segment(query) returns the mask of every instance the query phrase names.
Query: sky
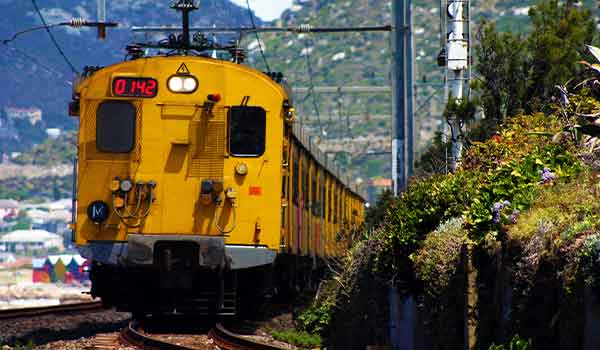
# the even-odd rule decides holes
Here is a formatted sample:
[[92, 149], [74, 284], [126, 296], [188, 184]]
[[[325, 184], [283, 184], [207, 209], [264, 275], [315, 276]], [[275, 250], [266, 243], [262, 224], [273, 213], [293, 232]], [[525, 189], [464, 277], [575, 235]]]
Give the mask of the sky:
[[[291, 7], [293, 0], [249, 0], [250, 6], [257, 16], [266, 21], [270, 21], [274, 19], [279, 18], [280, 14], [286, 9]], [[246, 8], [246, 0], [230, 0], [238, 5]]]

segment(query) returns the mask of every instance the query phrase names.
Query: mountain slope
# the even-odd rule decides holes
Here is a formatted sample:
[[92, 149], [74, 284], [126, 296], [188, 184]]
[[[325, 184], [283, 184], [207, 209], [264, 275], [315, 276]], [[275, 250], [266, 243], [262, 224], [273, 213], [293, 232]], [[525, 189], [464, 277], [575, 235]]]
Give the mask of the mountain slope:
[[[262, 35], [266, 56], [272, 69], [282, 71], [294, 85], [307, 86], [311, 84], [310, 74], [314, 85], [350, 86], [355, 85], [392, 85], [389, 79], [391, 66], [390, 33], [371, 33]], [[322, 139], [323, 144], [344, 144], [362, 136], [368, 136], [372, 142], [368, 142], [357, 152], [350, 152], [349, 157], [341, 157], [364, 178], [376, 172], [387, 178], [391, 173], [389, 155], [390, 148], [373, 148], [377, 140], [383, 138], [391, 139], [391, 97], [387, 94], [339, 94], [319, 95], [314, 99], [306, 94], [298, 94], [295, 99], [300, 115], [304, 117], [304, 123], [313, 129], [313, 133]], [[440, 19], [439, 0], [413, 0], [413, 28], [415, 67], [415, 140], [417, 153], [430, 143], [435, 131], [443, 128], [442, 112], [444, 108], [444, 68], [437, 67], [437, 56], [441, 48], [439, 23]], [[296, 1], [296, 6], [284, 13], [278, 25], [296, 25], [308, 23], [314, 26], [370, 26], [391, 24], [391, 0], [353, 0], [337, 1], [331, 0], [309, 1]], [[472, 39], [476, 39], [477, 25], [482, 19], [497, 21], [499, 29], [523, 32], [530, 30], [529, 7], [538, 1], [534, 0], [521, 1], [473, 0], [471, 4], [471, 17]], [[255, 49], [250, 59], [256, 66], [265, 67]], [[595, 9], [595, 1], [585, 0], [583, 5]], [[382, 126], [380, 118], [372, 119], [371, 115], [388, 116]], [[248, 47], [255, 47], [254, 38], [250, 38]]]
[[[0, 115], [5, 107], [36, 107], [43, 110], [43, 122], [40, 127], [74, 127], [73, 123], [66, 115], [67, 105], [71, 96], [71, 82], [73, 73], [54, 47], [45, 31], [40, 31], [24, 34], [16, 40], [5, 45], [1, 45], [0, 66]], [[95, 29], [91, 28], [76, 29], [61, 27], [53, 28], [52, 32], [66, 55], [77, 70], [82, 71], [84, 66], [108, 65], [122, 60], [125, 54], [124, 46], [135, 39], [130, 31], [130, 26], [157, 25], [176, 25], [180, 23], [180, 16], [174, 11], [168, 8], [170, 1], [124, 0], [124, 1], [107, 1], [107, 20], [119, 22], [120, 26], [116, 29], [108, 29], [107, 39], [103, 41], [97, 40]], [[219, 25], [227, 25], [236, 26], [249, 25], [249, 17], [246, 10], [226, 0], [201, 1], [201, 8], [191, 14], [192, 25], [204, 26]], [[0, 23], [0, 39], [8, 38], [19, 31], [42, 24], [31, 1], [11, 0], [0, 0], [0, 11], [3, 15], [3, 19]], [[96, 20], [96, 1], [60, 0], [38, 0], [37, 2], [48, 24], [68, 21], [75, 16], [91, 20]], [[143, 36], [136, 39], [143, 40]]]

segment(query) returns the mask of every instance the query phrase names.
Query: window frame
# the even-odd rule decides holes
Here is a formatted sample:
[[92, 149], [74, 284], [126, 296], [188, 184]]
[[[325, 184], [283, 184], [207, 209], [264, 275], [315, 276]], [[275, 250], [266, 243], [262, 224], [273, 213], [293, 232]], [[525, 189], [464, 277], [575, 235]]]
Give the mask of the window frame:
[[[241, 105], [239, 106], [231, 106], [229, 109], [227, 119], [227, 150], [229, 155], [233, 157], [240, 158], [257, 158], [261, 157], [266, 153], [267, 147], [267, 110], [260, 106], [245, 106]], [[231, 119], [233, 115], [233, 110], [236, 108], [241, 108], [258, 109], [264, 111], [264, 141], [262, 147], [262, 152], [259, 154], [239, 154], [232, 152], [231, 145], [232, 126]]]
[[293, 152], [292, 159], [292, 202], [298, 206], [299, 200], [300, 183], [299, 185], [300, 176], [299, 171], [300, 171], [299, 156], [299, 152], [297, 147], [295, 147]]
[[[136, 139], [137, 135], [137, 117], [138, 111], [136, 105], [132, 101], [128, 100], [105, 100], [100, 102], [96, 108], [95, 119], [95, 147], [98, 152], [112, 154], [128, 154], [135, 150], [136, 145], [137, 141]], [[132, 140], [130, 148], [126, 151], [121, 151], [107, 150], [106, 148], [100, 147], [99, 141], [99, 130], [100, 130], [98, 121], [99, 117], [99, 112], [104, 104], [116, 104], [129, 105], [133, 111]]]

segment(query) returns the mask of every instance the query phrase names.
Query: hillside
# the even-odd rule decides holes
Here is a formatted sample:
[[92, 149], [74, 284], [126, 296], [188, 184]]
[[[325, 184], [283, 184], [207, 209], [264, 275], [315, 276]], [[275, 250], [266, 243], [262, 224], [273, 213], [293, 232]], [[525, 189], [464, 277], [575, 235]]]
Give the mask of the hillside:
[[[390, 34], [385, 33], [354, 33], [350, 34], [312, 34], [262, 35], [267, 59], [272, 69], [282, 71], [295, 86], [309, 86], [311, 82], [307, 60], [310, 60], [310, 68], [314, 85], [389, 85], [391, 54], [389, 47]], [[369, 118], [373, 115], [388, 115], [391, 108], [391, 97], [384, 95], [328, 94], [316, 96], [316, 101], [309, 95], [297, 95], [295, 101], [306, 124], [328, 144], [337, 143], [344, 146], [354, 138], [370, 135], [373, 144], [379, 139], [391, 139], [391, 118], [382, 120]], [[432, 0], [414, 0], [413, 5], [413, 27], [416, 69], [415, 138], [417, 152], [422, 152], [431, 141], [435, 132], [443, 128], [442, 113], [444, 108], [442, 83], [444, 70], [438, 67], [436, 59], [440, 49], [439, 28], [439, 2]], [[387, 0], [358, 0], [330, 1], [303, 1], [284, 13], [278, 25], [296, 25], [306, 23], [316, 26], [371, 26], [391, 23], [391, 2]], [[471, 8], [473, 34], [482, 19], [497, 21], [499, 29], [526, 32], [531, 27], [527, 8], [536, 1], [508, 1], [486, 0], [472, 1]], [[391, 172], [389, 157], [389, 147], [375, 149], [367, 144], [361, 151], [340, 157], [363, 178], [371, 177], [374, 172], [387, 178]], [[250, 37], [248, 47], [254, 48], [251, 62], [264, 70], [264, 65], [258, 53], [255, 37]], [[595, 8], [595, 2], [587, 0], [585, 6]], [[318, 107], [320, 122], [317, 118], [315, 103]]]
[[[16, 40], [3, 47], [0, 57], [0, 120], [5, 107], [17, 107], [22, 108], [33, 107], [40, 108], [43, 113], [43, 122], [36, 125], [36, 130], [48, 127], [74, 128], [73, 120], [67, 117], [67, 105], [71, 97], [71, 82], [73, 73], [57, 52], [44, 30], [22, 35]], [[74, 29], [61, 27], [52, 29], [57, 41], [75, 68], [80, 71], [86, 66], [108, 65], [124, 59], [125, 45], [135, 39], [129, 30], [131, 26], [178, 24], [181, 20], [174, 11], [168, 8], [170, 1], [125, 0], [123, 1], [107, 1], [107, 20], [119, 22], [120, 26], [116, 29], [108, 29], [107, 40], [99, 41], [93, 28]], [[244, 26], [250, 23], [247, 11], [226, 0], [202, 1], [200, 9], [192, 14], [192, 24], [200, 26], [223, 25]], [[0, 39], [9, 38], [16, 32], [42, 24], [30, 1], [8, 0], [0, 0], [0, 11], [3, 15], [3, 19], [0, 23]], [[79, 17], [91, 20], [96, 20], [96, 1], [60, 0], [37, 1], [48, 24], [68, 21], [73, 17]], [[40, 141], [44, 133], [34, 133], [27, 131], [28, 125], [21, 125], [16, 128], [23, 135], [32, 135], [34, 140]], [[32, 137], [23, 137], [19, 140], [25, 146], [30, 146]], [[8, 135], [0, 135], [5, 140]]]
[[[350, 34], [262, 34], [263, 47], [271, 70], [283, 72], [291, 84], [298, 86], [310, 86], [309, 61], [313, 85], [389, 85], [390, 66], [389, 33], [354, 33]], [[354, 170], [356, 177], [366, 180], [376, 177], [390, 177], [389, 151], [391, 98], [385, 95], [334, 94], [310, 96], [298, 93], [294, 100], [304, 125], [321, 138], [323, 148], [344, 165]], [[8, 46], [5, 55], [0, 55], [0, 76], [11, 84], [1, 84], [0, 106], [40, 107], [44, 114], [44, 122], [33, 128], [21, 123], [17, 128], [22, 136], [16, 141], [0, 131], [0, 151], [13, 151], [16, 145], [28, 149], [33, 141], [40, 142], [44, 135], [39, 129], [46, 127], [74, 127], [73, 121], [67, 117], [65, 111], [70, 95], [71, 74], [44, 32], [26, 35]], [[416, 68], [415, 139], [419, 153], [430, 143], [434, 133], [442, 128], [443, 89], [439, 87], [443, 77], [443, 70], [437, 66], [436, 59], [440, 47], [438, 2], [433, 0], [414, 0], [413, 5], [413, 26]], [[108, 64], [123, 59], [123, 46], [133, 38], [128, 28], [133, 25], [168, 24], [178, 23], [179, 19], [161, 3], [138, 0], [114, 3], [109, 1], [108, 19], [123, 22], [122, 29], [110, 30], [107, 41], [98, 41], [93, 30], [54, 29], [57, 39], [76, 67]], [[299, 1], [289, 10], [285, 11], [275, 25], [295, 25], [307, 23], [323, 26], [357, 26], [391, 24], [390, 0]], [[536, 1], [509, 1], [488, 0], [471, 2], [473, 32], [481, 19], [498, 21], [498, 28], [526, 32], [529, 28], [528, 5]], [[202, 9], [193, 14], [194, 24], [250, 25], [245, 11], [225, 0], [202, 1]], [[6, 36], [20, 29], [38, 24], [31, 3], [12, 0], [0, 0], [0, 9], [7, 14], [7, 20], [0, 23], [0, 35]], [[93, 4], [55, 0], [42, 2], [50, 23], [72, 16], [95, 17]], [[250, 50], [248, 64], [264, 70], [265, 66], [260, 57], [255, 36], [247, 35], [243, 44]], [[31, 81], [35, 81], [35, 101], [31, 97]], [[587, 0], [584, 5], [593, 8], [595, 2]]]

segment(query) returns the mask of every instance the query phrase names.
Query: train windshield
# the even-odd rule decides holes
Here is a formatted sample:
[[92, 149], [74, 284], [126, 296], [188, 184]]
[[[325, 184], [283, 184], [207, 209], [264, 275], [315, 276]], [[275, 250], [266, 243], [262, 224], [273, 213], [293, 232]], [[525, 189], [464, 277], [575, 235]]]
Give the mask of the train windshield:
[[97, 110], [96, 117], [96, 147], [100, 152], [123, 153], [128, 153], [133, 149], [135, 141], [136, 109], [131, 103], [123, 101], [108, 101], [100, 104]]
[[246, 157], [257, 157], [262, 155], [265, 150], [266, 122], [266, 112], [262, 107], [235, 106], [231, 108], [229, 116], [229, 151], [233, 156]]

